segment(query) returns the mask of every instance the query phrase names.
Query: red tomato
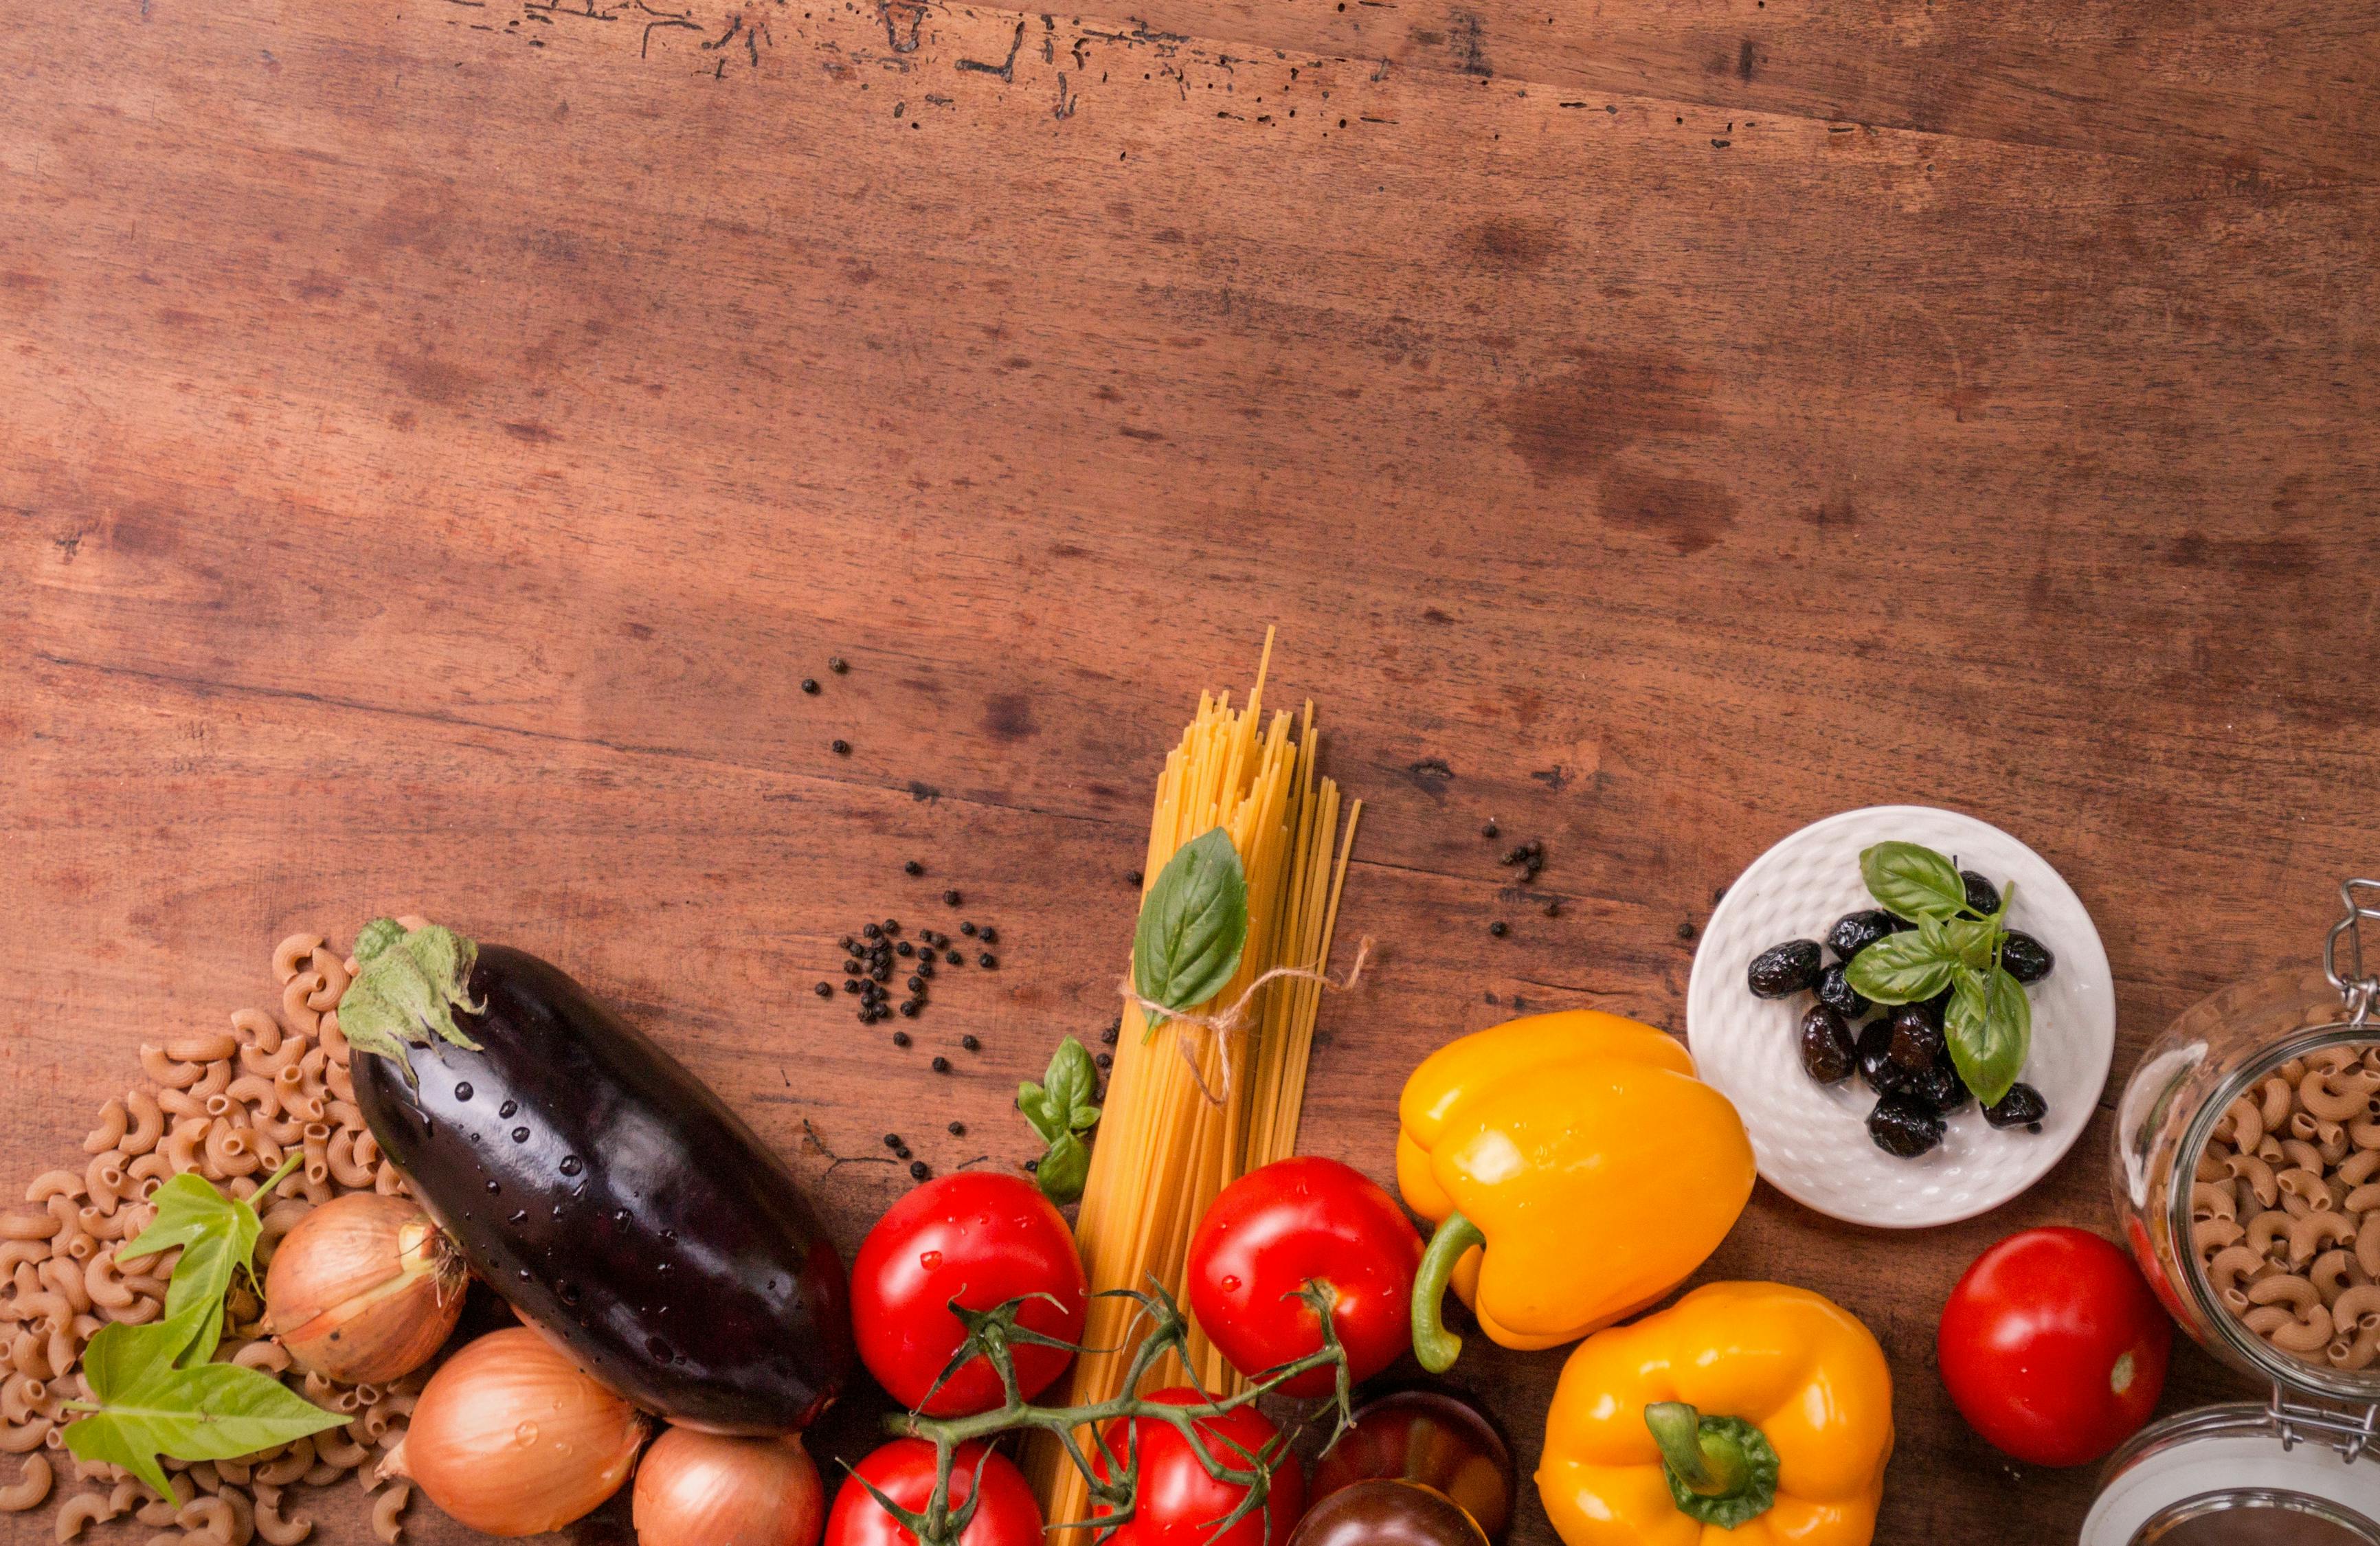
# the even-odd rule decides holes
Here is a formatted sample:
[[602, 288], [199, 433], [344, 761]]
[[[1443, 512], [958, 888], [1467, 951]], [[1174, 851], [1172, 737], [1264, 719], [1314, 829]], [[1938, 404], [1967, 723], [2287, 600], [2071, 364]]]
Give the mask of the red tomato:
[[[1285, 1546], [1305, 1507], [1305, 1479], [1299, 1457], [1284, 1449], [1263, 1505], [1217, 1537], [1214, 1527], [1236, 1508], [1248, 1489], [1210, 1477], [1186, 1439], [1174, 1428], [1160, 1420], [1143, 1418], [1111, 1421], [1104, 1430], [1105, 1443], [1118, 1456], [1128, 1455], [1127, 1443], [1137, 1447], [1139, 1479], [1133, 1517], [1108, 1537], [1109, 1546]], [[1221, 1416], [1199, 1420], [1196, 1426], [1208, 1453], [1223, 1465], [1239, 1469], [1254, 1469], [1252, 1458], [1278, 1441], [1278, 1429], [1251, 1406], [1242, 1406]], [[1191, 1389], [1177, 1387], [1154, 1393], [1147, 1400], [1172, 1406], [1199, 1405], [1204, 1398]], [[1101, 1480], [1108, 1476], [1104, 1455], [1092, 1462]]]
[[[912, 1190], [884, 1214], [863, 1241], [851, 1275], [852, 1314], [858, 1351], [869, 1372], [901, 1404], [936, 1417], [965, 1416], [996, 1408], [1004, 1397], [996, 1369], [978, 1354], [926, 1399], [966, 1333], [948, 1307], [953, 1300], [971, 1310], [990, 1309], [1012, 1298], [1046, 1294], [1053, 1299], [1031, 1299], [1019, 1309], [1018, 1325], [1065, 1342], [1079, 1343], [1085, 1329], [1087, 1281], [1075, 1244], [1062, 1216], [1037, 1187], [1022, 1178], [995, 1173], [963, 1173], [943, 1176]], [[1021, 1394], [1030, 1398], [1066, 1369], [1072, 1355], [1059, 1349], [1026, 1344], [1011, 1348]]]
[[[1416, 1231], [1386, 1191], [1349, 1165], [1324, 1157], [1297, 1157], [1265, 1165], [1225, 1187], [1202, 1220], [1187, 1253], [1186, 1297], [1202, 1331], [1236, 1369], [1252, 1377], [1321, 1348], [1318, 1314], [1298, 1293], [1310, 1279], [1325, 1281], [1333, 1292], [1332, 1320], [1355, 1382], [1365, 1381], [1390, 1365], [1411, 1344], [1409, 1304], [1425, 1246]], [[1334, 1387], [1330, 1369], [1310, 1369], [1281, 1388], [1300, 1398], [1325, 1395]]]
[[2144, 1423], [2157, 1401], [2166, 1373], [2174, 1328], [2128, 1255], [2107, 1240], [2077, 1228], [2051, 1227], [2023, 1231], [1991, 1247], [1973, 1262], [1949, 1296], [1938, 1330], [1937, 1357], [1944, 1382], [1963, 1417], [1991, 1443], [2018, 1459], [2053, 1467], [2082, 1465], [2103, 1457]]
[[[828, 1518], [822, 1546], [917, 1546], [917, 1538], [860, 1484], [863, 1478], [905, 1509], [922, 1513], [929, 1501], [936, 1474], [936, 1446], [924, 1440], [902, 1437], [879, 1447], [857, 1466], [841, 1487]], [[1014, 1464], [996, 1451], [987, 1455], [981, 1443], [967, 1443], [956, 1450], [948, 1502], [955, 1511], [974, 1493], [978, 1463], [981, 1463], [982, 1499], [961, 1538], [961, 1546], [1043, 1546], [1043, 1519], [1030, 1487]]]

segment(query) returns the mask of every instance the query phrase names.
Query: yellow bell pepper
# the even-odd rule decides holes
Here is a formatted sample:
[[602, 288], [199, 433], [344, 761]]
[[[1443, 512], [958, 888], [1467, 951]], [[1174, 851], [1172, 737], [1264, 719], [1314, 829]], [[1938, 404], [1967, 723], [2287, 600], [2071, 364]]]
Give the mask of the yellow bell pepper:
[[1864, 1546], [1872, 1539], [1892, 1440], [1890, 1373], [1879, 1344], [1857, 1318], [1816, 1293], [1779, 1284], [1728, 1282], [1704, 1285], [1661, 1313], [1586, 1339], [1567, 1360], [1550, 1409], [1536, 1481], [1548, 1514], [1567, 1546]]
[[1697, 1079], [1686, 1049], [1660, 1029], [1597, 1011], [1569, 1011], [1525, 1017], [1464, 1037], [1436, 1052], [1411, 1075], [1401, 1099], [1397, 1179], [1405, 1202], [1438, 1224], [1414, 1294], [1414, 1344], [1424, 1367], [1439, 1372], [1454, 1361], [1461, 1341], [1442, 1328], [1439, 1306], [1450, 1280], [1494, 1342], [1527, 1350], [1563, 1345], [1656, 1303], [1698, 1267], [1728, 1233], [1753, 1190], [1755, 1160], [1737, 1112], [1724, 1096]]

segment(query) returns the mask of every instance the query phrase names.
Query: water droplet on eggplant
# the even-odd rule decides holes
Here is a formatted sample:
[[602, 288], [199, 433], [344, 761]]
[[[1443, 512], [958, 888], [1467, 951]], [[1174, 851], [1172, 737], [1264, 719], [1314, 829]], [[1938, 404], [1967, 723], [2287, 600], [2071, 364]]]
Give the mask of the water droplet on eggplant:
[[560, 1164], [561, 1174], [566, 1176], [577, 1175], [582, 1168], [582, 1163], [577, 1155], [570, 1155], [564, 1158]]
[[468, 1102], [473, 1098], [474, 1092], [472, 1085], [468, 1081], [457, 1082], [454, 1089], [455, 1099], [459, 1102]]
[[511, 1134], [512, 1140], [516, 1143], [525, 1143], [530, 1136], [530, 1129], [524, 1125], [512, 1129]]
[[501, 1103], [498, 1112], [499, 1119], [507, 1119], [513, 1116], [519, 1109], [517, 1101], [507, 1099]]

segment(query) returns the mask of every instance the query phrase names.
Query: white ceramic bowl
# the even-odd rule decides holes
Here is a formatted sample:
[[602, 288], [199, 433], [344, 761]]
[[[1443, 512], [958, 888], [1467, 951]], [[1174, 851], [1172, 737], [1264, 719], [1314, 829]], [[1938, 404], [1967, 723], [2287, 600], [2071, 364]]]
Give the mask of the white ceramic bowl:
[[[2052, 868], [2022, 843], [1984, 822], [1957, 812], [1917, 806], [1886, 806], [1846, 811], [1801, 829], [1765, 852], [1729, 889], [1704, 934], [1692, 971], [1687, 1007], [1688, 1042], [1703, 1078], [1730, 1097], [1746, 1124], [1761, 1175], [1778, 1189], [1822, 1213], [1856, 1223], [1901, 1228], [1938, 1225], [1976, 1216], [2020, 1194], [2057, 1164], [2085, 1127], [2107, 1077], [2114, 1045], [2114, 994], [2104, 947], [2080, 899]], [[2041, 1133], [1991, 1128], [1973, 1103], [1949, 1117], [1944, 1143], [1918, 1160], [1897, 1159], [1876, 1147], [1864, 1124], [1875, 1100], [1858, 1076], [1830, 1088], [1810, 1079], [1799, 1064], [1798, 1024], [1815, 999], [1805, 993], [1780, 1000], [1756, 1000], [1746, 986], [1746, 968], [1755, 955], [1786, 940], [1820, 940], [1842, 914], [1875, 906], [1860, 876], [1858, 854], [1875, 843], [1895, 839], [1923, 844], [2016, 891], [2009, 921], [2048, 945], [2057, 962], [2049, 978], [2027, 989], [2032, 1005], [2031, 1055], [2020, 1078], [2041, 1091], [2049, 1108]]]

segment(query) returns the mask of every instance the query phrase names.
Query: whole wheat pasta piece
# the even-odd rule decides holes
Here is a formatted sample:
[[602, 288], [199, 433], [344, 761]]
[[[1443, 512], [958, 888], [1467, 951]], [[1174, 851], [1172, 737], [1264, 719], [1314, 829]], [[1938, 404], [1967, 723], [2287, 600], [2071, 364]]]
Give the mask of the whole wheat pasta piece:
[[2380, 1076], [2366, 1068], [2350, 1072], [2312, 1071], [2297, 1087], [2298, 1097], [2306, 1111], [2315, 1118], [2340, 1124], [2369, 1114], [2371, 1098], [2374, 1089], [2380, 1089]]
[[170, 1121], [193, 1118], [202, 1118], [209, 1115], [200, 1099], [191, 1096], [187, 1090], [165, 1089], [160, 1090], [157, 1097], [162, 1112]]
[[[401, 1384], [384, 1390], [380, 1402], [376, 1404], [377, 1409], [402, 1415], [409, 1415], [419, 1398], [419, 1386], [409, 1389]], [[414, 1377], [407, 1376], [408, 1382]]]
[[313, 1205], [299, 1198], [282, 1198], [273, 1201], [260, 1220], [259, 1251], [266, 1251], [273, 1248], [311, 1211]]
[[249, 1344], [235, 1354], [231, 1361], [244, 1367], [276, 1373], [285, 1371], [291, 1365], [291, 1356], [279, 1343], [268, 1340], [259, 1340]]
[[198, 1169], [200, 1165], [200, 1148], [215, 1124], [208, 1117], [177, 1121], [161, 1147], [175, 1173], [180, 1174]]
[[11, 1425], [22, 1424], [34, 1415], [47, 1397], [48, 1392], [44, 1382], [21, 1373], [11, 1372], [5, 1380], [0, 1380], [0, 1419]]
[[2380, 1358], [2380, 1331], [2359, 1329], [2350, 1339], [2336, 1335], [2325, 1350], [2325, 1359], [2332, 1367], [2343, 1369], [2360, 1369], [2370, 1367], [2376, 1358]]
[[[20, 1263], [35, 1265], [49, 1259], [52, 1250], [47, 1241], [0, 1240], [0, 1278], [12, 1277], [16, 1267]], [[6, 1312], [5, 1306], [0, 1306], [0, 1318], [6, 1318]]]
[[2296, 1199], [2305, 1204], [2305, 1211], [2318, 1212], [2335, 1211], [2338, 1199], [2333, 1193], [2321, 1171], [2317, 1169], [2293, 1168], [2279, 1173], [2276, 1182], [2284, 1198]]
[[2193, 1183], [2192, 1191], [2193, 1218], [2201, 1222], [2211, 1219], [2235, 1219], [2238, 1213], [2236, 1196], [2231, 1187], [2207, 1183]]
[[[2346, 1070], [2355, 1064], [2359, 1055], [2356, 1049], [2344, 1046], [2325, 1047], [2306, 1055], [2302, 1061], [2309, 1072], [2335, 1073]], [[2289, 1081], [2296, 1085], [2303, 1083], [2301, 1079]]]
[[273, 1050], [263, 1050], [261, 1042], [243, 1048], [239, 1060], [242, 1072], [277, 1080], [284, 1073], [296, 1068], [311, 1044], [302, 1036], [279, 1039]]
[[301, 1514], [285, 1515], [282, 1513], [282, 1487], [260, 1483], [255, 1488], [254, 1527], [259, 1537], [272, 1546], [296, 1546], [306, 1540], [312, 1528], [310, 1517]]
[[128, 1158], [120, 1150], [109, 1150], [92, 1157], [84, 1172], [84, 1186], [91, 1204], [104, 1213], [112, 1213], [124, 1198], [128, 1178], [126, 1169]]
[[[323, 1081], [326, 1092], [332, 1099], [330, 1114], [337, 1117], [337, 1102], [351, 1107], [357, 1104], [351, 1066], [345, 1062], [334, 1060], [326, 1063], [323, 1071]], [[350, 1125], [361, 1125], [359, 1109]]]
[[196, 1497], [196, 1489], [182, 1472], [183, 1463], [166, 1456], [159, 1462], [167, 1470], [170, 1496], [161, 1498], [144, 1487], [151, 1501], [136, 1509], [135, 1516], [141, 1523], [155, 1526], [171, 1525], [180, 1510]]
[[2258, 1087], [2257, 1095], [2259, 1117], [2265, 1128], [2270, 1130], [2280, 1127], [2294, 1112], [2294, 1091], [2291, 1082], [2276, 1077], [2267, 1078]]
[[45, 1204], [55, 1198], [78, 1199], [85, 1196], [87, 1184], [83, 1176], [65, 1168], [56, 1168], [42, 1173], [29, 1184], [25, 1196], [26, 1201]]
[[164, 1122], [163, 1111], [156, 1098], [142, 1090], [136, 1090], [128, 1092], [123, 1102], [131, 1119], [130, 1126], [115, 1147], [129, 1156], [141, 1156], [152, 1150], [164, 1133]]
[[81, 1315], [91, 1310], [91, 1303], [82, 1280], [82, 1271], [79, 1265], [67, 1258], [55, 1257], [38, 1269], [42, 1281], [53, 1291], [63, 1296], [71, 1307], [74, 1315]]
[[2303, 1138], [2293, 1137], [2281, 1140], [2281, 1147], [2287, 1157], [2286, 1168], [2307, 1169], [2320, 1175], [2326, 1168], [2326, 1163], [2310, 1135]]
[[2358, 1150], [2370, 1150], [2380, 1149], [2380, 1116], [2367, 1116], [2350, 1123], [2347, 1129], [2351, 1146]]
[[334, 1099], [325, 1103], [326, 1115], [335, 1126], [358, 1133], [365, 1131], [367, 1126], [359, 1108], [350, 1101]]
[[280, 1012], [284, 1023], [310, 1036], [318, 1034], [321, 1013], [310, 1005], [310, 999], [325, 985], [320, 975], [310, 970], [302, 970], [285, 984]]
[[37, 1319], [45, 1329], [67, 1326], [77, 1312], [72, 1304], [54, 1289], [44, 1288], [34, 1295], [18, 1294], [16, 1305], [31, 1318]]
[[336, 1010], [322, 1014], [318, 1026], [318, 1038], [331, 1065], [343, 1070], [349, 1066], [351, 1056], [350, 1047], [339, 1027]]
[[2193, 1168], [2193, 1180], [2201, 1182], [2218, 1182], [2230, 1178], [2235, 1173], [2227, 1168], [2227, 1163], [2236, 1156], [2228, 1146], [2218, 1142], [2209, 1142], [2201, 1151]]
[[2295, 1318], [2289, 1309], [2277, 1306], [2251, 1307], [2241, 1317], [2242, 1322], [2252, 1333], [2269, 1338], [2274, 1330], [2294, 1323]]
[[269, 1012], [253, 1008], [245, 1008], [234, 1012], [229, 1018], [233, 1033], [240, 1044], [243, 1063], [251, 1053], [269, 1056], [277, 1053], [284, 1039], [282, 1028]]
[[196, 1064], [178, 1062], [169, 1057], [163, 1048], [145, 1044], [140, 1049], [139, 1059], [144, 1073], [154, 1082], [164, 1089], [185, 1090], [198, 1083], [204, 1075], [204, 1070]]
[[248, 1459], [214, 1461], [215, 1469], [223, 1479], [239, 1487], [246, 1487], [251, 1482], [253, 1467]]
[[2334, 1248], [2321, 1252], [2309, 1266], [2306, 1274], [2313, 1283], [2326, 1303], [2334, 1304], [2347, 1289], [2356, 1284], [2362, 1275], [2349, 1249]]
[[311, 1437], [303, 1437], [292, 1443], [278, 1458], [258, 1465], [254, 1479], [261, 1486], [281, 1488], [295, 1484], [310, 1471], [314, 1464], [314, 1448]]
[[186, 1472], [201, 1491], [211, 1496], [220, 1491], [221, 1481], [212, 1462], [201, 1460], [189, 1463]]
[[276, 980], [285, 984], [298, 974], [315, 953], [324, 948], [327, 942], [322, 934], [301, 931], [290, 934], [279, 943], [273, 953], [272, 965]]
[[346, 970], [343, 956], [325, 949], [316, 951], [311, 961], [311, 973], [322, 980], [322, 986], [310, 995], [307, 1002], [310, 1007], [321, 1013], [334, 1010], [349, 983], [352, 975]]
[[374, 1191], [382, 1196], [407, 1197], [411, 1195], [407, 1180], [395, 1165], [384, 1163], [376, 1170], [373, 1186]]
[[2344, 1211], [2357, 1213], [2367, 1212], [2380, 1207], [2380, 1183], [2366, 1182], [2348, 1191], [2340, 1205]]
[[20, 1214], [0, 1215], [0, 1240], [23, 1241], [48, 1240], [56, 1236], [64, 1225], [55, 1215], [45, 1212], [31, 1215]]
[[29, 1455], [43, 1447], [55, 1424], [47, 1418], [36, 1417], [22, 1425], [0, 1425], [0, 1453]]
[[2338, 1165], [2334, 1175], [2351, 1188], [2373, 1179], [2374, 1171], [2380, 1169], [2380, 1150], [2358, 1150], [2350, 1152]]
[[2274, 1169], [2266, 1163], [2252, 1154], [2233, 1154], [2224, 1163], [2230, 1176], [2247, 1183], [2259, 1207], [2267, 1210], [2277, 1206], [2278, 1195]]
[[2352, 1242], [2356, 1239], [2358, 1231], [2354, 1221], [2336, 1211], [2322, 1211], [2291, 1222], [2289, 1233], [2291, 1263], [2306, 1262], [2325, 1246]]
[[343, 1470], [351, 1469], [362, 1464], [369, 1455], [363, 1446], [348, 1440], [329, 1443], [324, 1443], [322, 1435], [316, 1435], [316, 1456], [322, 1463], [336, 1467]]
[[53, 1244], [52, 1255], [60, 1260], [72, 1262], [78, 1271], [96, 1253], [101, 1242], [78, 1224], [76, 1228], [60, 1236]]
[[2270, 1333], [2270, 1339], [2276, 1346], [2299, 1355], [2318, 1355], [2332, 1340], [2334, 1330], [2328, 1309], [2317, 1302], [2290, 1324], [2277, 1328]]
[[2293, 1218], [2281, 1209], [2259, 1212], [2249, 1220], [2242, 1243], [2245, 1248], [2266, 1259], [2280, 1260], [2285, 1258], [2287, 1248], [2286, 1236]]
[[163, 1049], [166, 1057], [177, 1062], [206, 1064], [235, 1057], [238, 1049], [238, 1040], [229, 1031], [197, 1033], [167, 1039]]
[[228, 1060], [205, 1064], [204, 1073], [200, 1081], [188, 1088], [187, 1094], [202, 1102], [211, 1096], [223, 1093], [234, 1073], [234, 1065]]
[[2207, 1278], [2222, 1302], [2236, 1314], [2244, 1312], [2251, 1304], [2242, 1279], [2267, 1272], [2271, 1265], [2265, 1253], [2244, 1245], [2228, 1247], [2216, 1253], [2207, 1265]]
[[111, 1098], [103, 1105], [98, 1124], [83, 1141], [82, 1148], [86, 1153], [96, 1154], [117, 1148], [130, 1126], [130, 1118], [121, 1099]]
[[371, 1168], [358, 1162], [354, 1156], [355, 1134], [343, 1129], [333, 1134], [325, 1149], [325, 1158], [331, 1178], [342, 1187], [358, 1189], [372, 1187], [374, 1176]]
[[2286, 1061], [2276, 1072], [2278, 1077], [2292, 1086], [2305, 1075], [2308, 1065], [2302, 1057]]
[[18, 1480], [13, 1485], [0, 1489], [0, 1512], [21, 1512], [36, 1506], [46, 1499], [53, 1484], [53, 1469], [47, 1458], [37, 1454], [28, 1455], [22, 1465]]
[[226, 1097], [251, 1109], [249, 1126], [259, 1126], [279, 1116], [281, 1112], [281, 1090], [273, 1078], [250, 1073], [245, 1073], [231, 1081], [225, 1091]]
[[2335, 1324], [2342, 1330], [2351, 1326], [2380, 1331], [2380, 1285], [2366, 1284], [2354, 1286], [2342, 1293], [2332, 1308]]
[[[2244, 1095], [2231, 1102], [2216, 1131], [2241, 1151], [2255, 1151], [2267, 1127], [2257, 1104]], [[2228, 1124], [2231, 1131], [2224, 1133], [2221, 1124]], [[161, 1078], [160, 1083], [171, 1082]]]
[[204, 1145], [207, 1175], [214, 1180], [253, 1175], [261, 1164], [257, 1147], [249, 1130], [218, 1121], [209, 1129]]
[[2216, 1252], [2239, 1243], [2244, 1236], [2244, 1228], [2234, 1220], [2212, 1219], [2193, 1225], [2192, 1236], [2194, 1250], [2203, 1262], [2210, 1259]]
[[142, 1201], [143, 1206], [138, 1210], [119, 1204], [114, 1211], [103, 1211], [96, 1205], [85, 1206], [78, 1211], [74, 1223], [74, 1229], [99, 1241], [114, 1241], [134, 1237], [129, 1223], [136, 1212], [153, 1214], [153, 1210], [146, 1206], [147, 1200], [154, 1192], [155, 1185], [144, 1178], [132, 1190]]
[[62, 1373], [74, 1368], [80, 1357], [82, 1340], [76, 1335], [74, 1321], [70, 1319], [66, 1322], [54, 1326], [50, 1331], [45, 1349], [45, 1361], [54, 1373]]
[[55, 1515], [55, 1540], [62, 1543], [74, 1540], [91, 1525], [112, 1521], [117, 1516], [103, 1495], [85, 1492], [77, 1494], [65, 1502]]
[[352, 1152], [357, 1163], [376, 1168], [382, 1163], [383, 1156], [377, 1140], [368, 1129], [357, 1135], [353, 1142]]
[[410, 1485], [400, 1482], [380, 1496], [371, 1512], [372, 1529], [378, 1540], [393, 1546], [400, 1540], [402, 1532], [401, 1515], [410, 1498]]
[[334, 1485], [350, 1475], [349, 1469], [325, 1464], [317, 1464], [301, 1479], [305, 1486], [320, 1488]]
[[2281, 1146], [2281, 1139], [2268, 1133], [2256, 1145], [2253, 1151], [2260, 1157], [2277, 1167], [2286, 1165], [2289, 1162], [2286, 1152]]
[[2351, 1151], [2351, 1143], [2343, 1126], [2337, 1123], [2325, 1120], [2317, 1120], [2315, 1144], [2327, 1164], [2334, 1166], [2343, 1162]]
[[128, 1475], [115, 1483], [109, 1495], [110, 1507], [114, 1516], [120, 1517], [135, 1509], [145, 1497], [152, 1496], [144, 1485]]
[[110, 1309], [110, 1319], [116, 1322], [136, 1325], [147, 1323], [159, 1318], [163, 1313], [163, 1295], [161, 1291], [153, 1294], [137, 1294], [129, 1306]]
[[177, 1512], [174, 1523], [191, 1535], [186, 1539], [207, 1540], [217, 1546], [232, 1546], [235, 1517], [229, 1503], [221, 1496], [208, 1496], [195, 1500]]

